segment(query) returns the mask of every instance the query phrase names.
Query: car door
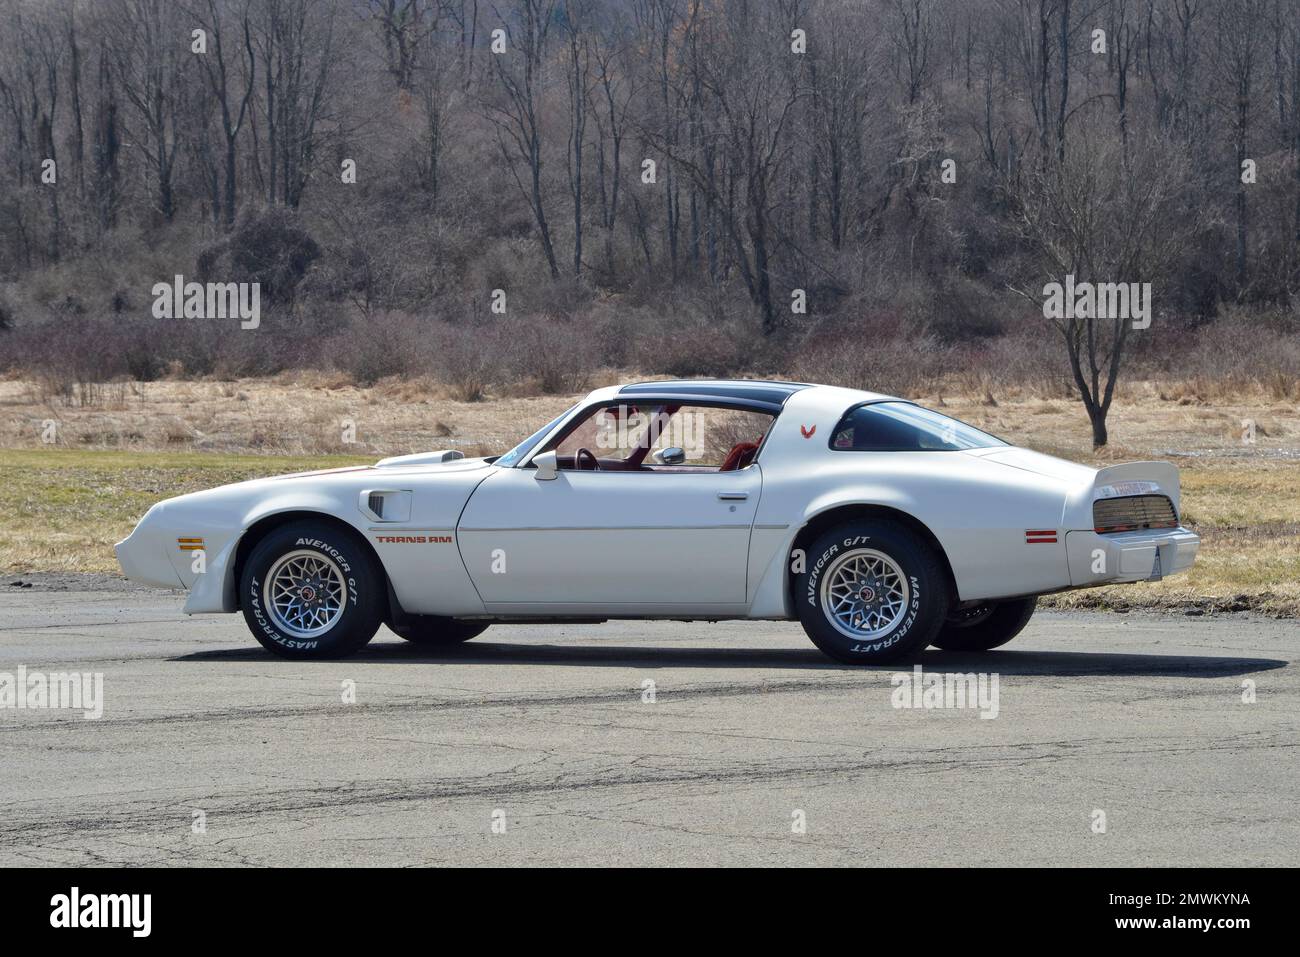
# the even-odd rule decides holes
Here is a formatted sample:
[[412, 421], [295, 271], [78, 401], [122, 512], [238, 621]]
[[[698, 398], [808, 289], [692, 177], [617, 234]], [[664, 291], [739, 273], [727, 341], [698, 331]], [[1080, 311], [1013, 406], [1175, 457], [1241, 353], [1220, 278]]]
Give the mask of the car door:
[[469, 573], [489, 613], [590, 613], [644, 615], [739, 613], [746, 607], [749, 538], [761, 491], [761, 472], [757, 465], [733, 471], [559, 471], [554, 480], [538, 481], [536, 468], [502, 468], [477, 487], [459, 521], [457, 539]]

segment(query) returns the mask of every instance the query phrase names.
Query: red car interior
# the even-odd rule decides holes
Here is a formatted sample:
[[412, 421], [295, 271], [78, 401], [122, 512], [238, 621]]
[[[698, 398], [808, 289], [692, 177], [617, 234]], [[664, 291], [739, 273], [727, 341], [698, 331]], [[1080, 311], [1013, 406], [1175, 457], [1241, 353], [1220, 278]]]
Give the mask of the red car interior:
[[737, 470], [747, 467], [752, 461], [761, 441], [761, 436], [758, 442], [740, 442], [733, 446], [719, 470], [723, 472]]
[[[681, 409], [682, 405], [665, 405], [654, 413], [648, 427], [625, 459], [599, 457], [587, 448], [579, 448], [570, 456], [559, 456], [557, 462], [559, 468], [581, 471], [638, 471], [648, 469], [656, 471], [708, 471], [709, 467], [697, 465], [658, 465], [648, 466], [644, 464], [659, 436], [663, 434], [668, 422]], [[761, 434], [754, 442], [742, 441], [734, 445], [717, 471], [723, 472], [743, 469], [751, 465], [765, 436]], [[630, 406], [623, 414], [639, 412], [636, 406]]]

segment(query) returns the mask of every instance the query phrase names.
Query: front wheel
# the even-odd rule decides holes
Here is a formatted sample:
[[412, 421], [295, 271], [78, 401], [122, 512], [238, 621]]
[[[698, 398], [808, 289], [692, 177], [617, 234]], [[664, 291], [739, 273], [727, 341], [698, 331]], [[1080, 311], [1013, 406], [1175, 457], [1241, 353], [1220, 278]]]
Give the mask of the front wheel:
[[400, 621], [391, 620], [387, 622], [389, 628], [400, 637], [417, 645], [432, 646], [448, 646], [462, 643], [479, 635], [489, 627], [490, 622], [465, 620], [429, 615], [404, 615]]
[[352, 654], [368, 643], [377, 630], [388, 601], [384, 578], [357, 535], [327, 522], [300, 521], [275, 529], [254, 547], [243, 567], [240, 579], [241, 605], [246, 622], [259, 644], [280, 657], [295, 659], [337, 658]]
[[878, 664], [906, 659], [926, 648], [942, 624], [949, 604], [946, 573], [936, 552], [913, 531], [893, 521], [851, 521], [821, 534], [806, 552], [806, 568], [796, 577], [796, 601], [799, 619], [810, 639], [828, 656], [848, 664]]
[[935, 647], [951, 651], [983, 651], [999, 647], [1016, 637], [1028, 623], [1036, 608], [1037, 596], [1000, 602], [992, 602], [957, 612], [950, 616], [932, 642]]

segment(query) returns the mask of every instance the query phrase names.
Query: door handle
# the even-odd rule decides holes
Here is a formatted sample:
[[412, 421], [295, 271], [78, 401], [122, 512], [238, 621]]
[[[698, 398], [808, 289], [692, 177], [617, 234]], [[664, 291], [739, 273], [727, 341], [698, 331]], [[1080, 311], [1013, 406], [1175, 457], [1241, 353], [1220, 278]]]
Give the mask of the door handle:
[[740, 501], [747, 500], [749, 496], [748, 491], [718, 491], [717, 498], [724, 501]]

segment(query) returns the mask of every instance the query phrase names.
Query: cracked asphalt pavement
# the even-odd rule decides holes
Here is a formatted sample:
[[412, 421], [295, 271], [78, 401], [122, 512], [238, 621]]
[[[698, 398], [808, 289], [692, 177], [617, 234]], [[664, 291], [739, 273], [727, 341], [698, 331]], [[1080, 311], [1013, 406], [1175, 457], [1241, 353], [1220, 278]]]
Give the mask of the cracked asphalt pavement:
[[[929, 650], [919, 661], [926, 672], [996, 672], [1000, 713], [988, 721], [976, 711], [893, 708], [893, 668], [849, 669], [820, 656], [795, 623], [611, 623], [595, 626], [497, 626], [465, 645], [434, 654], [384, 631], [354, 660], [303, 664], [275, 660], [255, 645], [238, 616], [184, 618], [176, 595], [136, 590], [10, 591], [0, 595], [0, 672], [103, 672], [105, 712], [97, 721], [68, 710], [0, 710], [0, 864], [5, 865], [1239, 865], [1300, 863], [1297, 652], [1300, 623], [1243, 616], [1209, 618], [1041, 612], [1022, 635], [1004, 649], [978, 656]], [[1245, 683], [1253, 682], [1255, 702], [1242, 701]]]

